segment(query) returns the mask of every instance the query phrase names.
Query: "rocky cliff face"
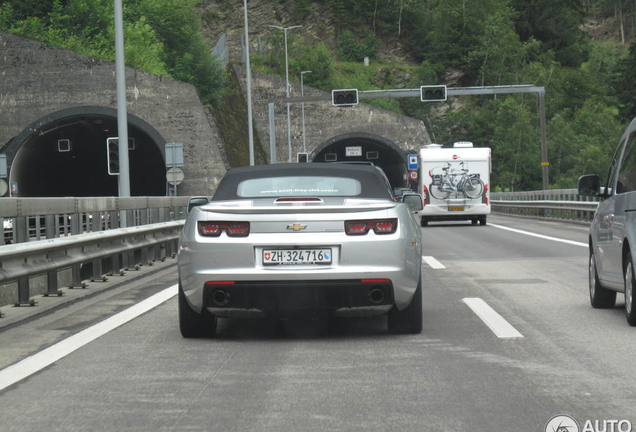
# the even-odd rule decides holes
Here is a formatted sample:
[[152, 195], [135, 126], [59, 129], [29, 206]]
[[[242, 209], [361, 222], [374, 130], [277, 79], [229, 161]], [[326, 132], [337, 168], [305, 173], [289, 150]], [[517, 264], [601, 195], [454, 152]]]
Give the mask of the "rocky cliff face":
[[[271, 33], [279, 31], [268, 26], [271, 25], [286, 27], [297, 25], [302, 25], [302, 35], [313, 44], [322, 41], [332, 48], [336, 48], [336, 29], [331, 11], [328, 5], [322, 2], [310, 2], [306, 11], [299, 10], [297, 6], [274, 0], [249, 0], [248, 5], [248, 20], [252, 52], [256, 51], [259, 37], [264, 41]], [[240, 39], [244, 31], [244, 23], [243, 0], [202, 0], [199, 6], [201, 21], [205, 39], [210, 46], [214, 46], [223, 33], [227, 34], [229, 47], [231, 52], [231, 60], [238, 60], [240, 56]]]
[[[337, 49], [339, 28], [331, 7], [324, 1], [307, 1], [307, 5], [304, 9], [295, 2], [280, 0], [248, 0], [248, 19], [251, 47], [251, 53], [257, 52], [260, 37], [262, 46], [273, 33], [281, 31], [268, 27], [272, 25], [283, 27], [288, 27], [296, 25], [303, 25], [302, 29], [292, 30], [298, 32], [312, 45], [323, 42], [335, 53]], [[227, 33], [231, 61], [238, 61], [240, 57], [240, 42], [244, 29], [243, 0], [201, 0], [199, 8], [203, 32], [206, 42], [212, 47], [216, 44], [222, 34]], [[393, 62], [411, 63], [410, 59], [401, 46], [398, 40], [384, 35], [380, 40], [380, 44], [377, 55], [378, 59]]]

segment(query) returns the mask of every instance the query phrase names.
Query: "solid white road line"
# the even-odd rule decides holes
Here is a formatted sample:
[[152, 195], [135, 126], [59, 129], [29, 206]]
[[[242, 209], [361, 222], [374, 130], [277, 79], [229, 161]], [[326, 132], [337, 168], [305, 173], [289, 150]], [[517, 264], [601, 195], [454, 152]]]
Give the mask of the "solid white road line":
[[178, 285], [174, 285], [119, 313], [62, 341], [19, 362], [0, 371], [0, 391], [41, 370], [105, 334], [143, 314], [175, 296], [178, 291]]
[[446, 267], [433, 257], [431, 256], [422, 256], [422, 261], [429, 265], [431, 268], [436, 269], [445, 269]]
[[587, 243], [578, 242], [549, 236], [543, 235], [521, 230], [511, 228], [495, 224], [490, 223], [487, 225], [497, 228], [535, 237], [568, 244], [584, 247], [588, 247]]
[[480, 298], [464, 298], [463, 300], [477, 315], [495, 334], [498, 338], [523, 338], [523, 335], [519, 332], [509, 323], [483, 300]]

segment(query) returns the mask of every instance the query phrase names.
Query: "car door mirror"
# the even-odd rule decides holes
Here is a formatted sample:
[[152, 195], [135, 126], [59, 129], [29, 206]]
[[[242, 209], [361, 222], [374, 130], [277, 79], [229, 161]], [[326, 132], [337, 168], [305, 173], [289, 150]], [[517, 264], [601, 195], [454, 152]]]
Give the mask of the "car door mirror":
[[423, 208], [422, 196], [418, 194], [404, 194], [402, 197], [402, 202], [406, 203], [409, 207], [412, 212], [421, 211]]
[[192, 209], [192, 208], [203, 205], [209, 203], [209, 199], [206, 197], [191, 197], [188, 202], [188, 212], [189, 214]]
[[585, 196], [592, 196], [596, 197], [601, 196], [600, 177], [594, 173], [590, 175], [585, 175], [580, 177], [578, 181], [578, 194]]

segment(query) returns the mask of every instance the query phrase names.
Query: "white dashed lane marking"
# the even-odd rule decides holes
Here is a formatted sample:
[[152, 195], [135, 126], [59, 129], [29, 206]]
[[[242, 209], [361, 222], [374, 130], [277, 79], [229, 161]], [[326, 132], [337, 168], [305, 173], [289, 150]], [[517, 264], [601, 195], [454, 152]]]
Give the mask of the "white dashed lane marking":
[[495, 334], [498, 338], [523, 338], [524, 336], [518, 331], [482, 299], [480, 298], [464, 298], [463, 300], [475, 313]]
[[445, 269], [446, 267], [433, 257], [431, 256], [424, 256], [423, 255], [422, 260], [424, 262], [432, 268], [435, 269]]

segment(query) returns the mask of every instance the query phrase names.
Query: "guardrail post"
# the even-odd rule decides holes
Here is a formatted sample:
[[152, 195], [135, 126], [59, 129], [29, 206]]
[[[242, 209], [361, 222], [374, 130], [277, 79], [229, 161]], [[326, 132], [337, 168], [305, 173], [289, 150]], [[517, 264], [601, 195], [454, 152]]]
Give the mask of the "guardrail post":
[[[57, 269], [47, 273], [47, 292], [43, 295], [47, 297], [53, 295], [62, 296], [63, 292], [58, 289]], [[58, 232], [56, 228], [56, 215], [45, 215], [45, 235], [47, 239], [57, 238]]]
[[[142, 265], [146, 264], [150, 266], [154, 264], [149, 258], [150, 252], [151, 247], [143, 247], [141, 251], [141, 261]], [[140, 213], [140, 225], [147, 225], [149, 221], [149, 211], [147, 208], [139, 209]]]
[[[22, 278], [18, 280], [18, 300], [15, 304], [16, 307], [26, 305], [35, 306], [35, 301], [30, 298], [30, 292], [29, 279], [28, 278]], [[26, 243], [29, 239], [29, 233], [28, 220], [26, 216], [19, 216], [14, 219], [15, 233], [15, 239], [16, 243]]]
[[[102, 260], [101, 258], [93, 260], [92, 265], [92, 276], [89, 281], [93, 282], [97, 280], [101, 280], [105, 282], [108, 280], [106, 276], [103, 272]], [[91, 224], [90, 230], [93, 232], [101, 231], [101, 222], [102, 212], [91, 212], [89, 217]]]
[[[158, 223], [160, 219], [160, 211], [158, 208], [154, 208], [150, 210], [151, 222], [152, 223]], [[156, 261], [161, 259], [161, 247], [158, 243], [157, 245], [153, 246], [153, 260]]]
[[[72, 280], [71, 284], [68, 288], [72, 289], [76, 287], [86, 288], [86, 284], [82, 282], [81, 275], [81, 264], [76, 264], [71, 267], [72, 271]], [[82, 227], [81, 220], [81, 215], [78, 213], [76, 213], [71, 216], [71, 235], [77, 235], [81, 234]]]
[[35, 216], [34, 220], [35, 222], [35, 237], [38, 242], [41, 238], [41, 221], [40, 216]]
[[[120, 258], [120, 254], [114, 254], [110, 256], [111, 264], [111, 271], [108, 275], [118, 274], [122, 276], [124, 275], [123, 267], [120, 265], [121, 261]], [[108, 229], [115, 229], [119, 228], [119, 224], [118, 213], [117, 211], [109, 211], [108, 214], [109, 225]]]
[[[139, 267], [135, 262], [134, 251], [130, 251], [123, 254], [124, 260], [124, 266], [125, 270], [130, 270], [131, 268], [138, 271]], [[135, 226], [135, 210], [129, 210], [125, 212], [126, 221], [127, 221], [126, 227], [130, 227]]]

